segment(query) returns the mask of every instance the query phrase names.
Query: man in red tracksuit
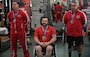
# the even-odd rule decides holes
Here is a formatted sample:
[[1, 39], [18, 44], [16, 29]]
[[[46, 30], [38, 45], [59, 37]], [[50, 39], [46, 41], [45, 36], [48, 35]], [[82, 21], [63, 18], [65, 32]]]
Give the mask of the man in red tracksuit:
[[30, 57], [27, 47], [26, 36], [26, 35], [25, 31], [26, 33], [25, 29], [25, 25], [27, 22], [27, 18], [25, 14], [22, 10], [19, 10], [19, 6], [18, 2], [14, 1], [13, 0], [12, 5], [13, 10], [9, 12], [7, 16], [8, 18], [8, 20], [10, 24], [10, 38], [12, 51], [12, 57], [17, 57], [17, 40], [19, 40], [22, 46], [24, 54], [24, 57]]
[[60, 2], [58, 2], [54, 9], [55, 9], [55, 21], [57, 24], [58, 20], [59, 18], [61, 23], [62, 21], [62, 9], [63, 7], [58, 3]]
[[23, 2], [20, 2], [19, 9], [23, 11], [25, 13], [27, 17], [27, 21], [26, 32], [29, 33], [30, 33], [30, 17], [27, 11]]
[[71, 48], [73, 45], [74, 43], [74, 46], [78, 48], [78, 56], [81, 57], [82, 48], [83, 40], [83, 36], [82, 32], [83, 28], [83, 25], [87, 23], [87, 19], [86, 16], [82, 11], [78, 10], [78, 6], [77, 6], [76, 2], [72, 2], [71, 5], [71, 10], [65, 13], [64, 17], [63, 18], [64, 22], [66, 25], [67, 41], [68, 45], [68, 47], [69, 57], [71, 57], [71, 52], [72, 48]]

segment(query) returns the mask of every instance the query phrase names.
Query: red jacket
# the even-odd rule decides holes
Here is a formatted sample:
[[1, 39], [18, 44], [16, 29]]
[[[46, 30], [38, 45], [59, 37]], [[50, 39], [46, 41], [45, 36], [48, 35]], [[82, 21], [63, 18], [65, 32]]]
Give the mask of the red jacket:
[[[16, 22], [14, 24], [14, 11], [9, 12], [7, 16], [10, 24], [10, 28], [11, 30], [15, 30], [19, 31], [23, 29], [25, 29], [25, 23], [27, 23], [27, 18], [25, 13], [21, 10], [19, 10], [17, 15], [16, 18]], [[15, 26], [16, 23], [16, 28]]]
[[82, 10], [82, 6], [80, 4], [78, 7], [79, 10]]
[[67, 35], [72, 36], [76, 36], [74, 37], [81, 36], [82, 36], [83, 25], [87, 23], [87, 19], [86, 16], [82, 11], [78, 10], [77, 11], [75, 14], [74, 18], [74, 22], [72, 23], [71, 24], [72, 15], [72, 11], [71, 10], [67, 12], [66, 12], [63, 18], [64, 22], [66, 25], [66, 31]]
[[62, 13], [62, 6], [61, 5], [57, 5], [54, 7], [55, 13], [59, 12]]

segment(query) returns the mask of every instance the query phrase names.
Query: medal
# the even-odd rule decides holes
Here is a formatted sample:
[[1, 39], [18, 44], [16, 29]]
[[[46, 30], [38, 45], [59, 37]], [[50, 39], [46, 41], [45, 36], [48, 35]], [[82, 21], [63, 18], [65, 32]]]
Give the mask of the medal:
[[46, 40], [46, 34], [48, 27], [48, 25], [45, 30], [43, 26], [42, 25], [42, 30], [44, 34], [45, 35], [41, 37], [43, 38], [41, 39]]
[[17, 17], [19, 12], [17, 11], [15, 14], [13, 11], [13, 18], [14, 16], [13, 22], [16, 23], [16, 17]]
[[46, 38], [46, 36], [43, 36], [42, 39], [45, 40]]
[[16, 19], [14, 19], [13, 22], [16, 23]]
[[[15, 14], [13, 11], [13, 17], [14, 29], [16, 29], [16, 18], [18, 15], [19, 11], [18, 10]], [[15, 32], [16, 34], [16, 31]]]
[[70, 22], [71, 22], [72, 25], [74, 21], [75, 12], [74, 14], [72, 14]]
[[72, 19], [71, 21], [70, 21], [72, 25], [73, 23]]

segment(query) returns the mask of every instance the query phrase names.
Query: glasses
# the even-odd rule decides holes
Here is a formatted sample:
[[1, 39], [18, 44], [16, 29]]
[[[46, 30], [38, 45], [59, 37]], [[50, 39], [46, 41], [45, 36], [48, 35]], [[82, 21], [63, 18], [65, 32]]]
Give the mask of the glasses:
[[70, 5], [74, 7], [78, 5]]

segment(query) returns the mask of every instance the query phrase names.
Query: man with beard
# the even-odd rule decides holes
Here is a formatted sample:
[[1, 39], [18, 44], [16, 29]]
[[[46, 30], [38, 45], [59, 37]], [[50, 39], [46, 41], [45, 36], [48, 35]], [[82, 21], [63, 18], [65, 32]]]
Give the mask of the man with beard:
[[44, 57], [51, 57], [53, 47], [53, 43], [55, 43], [56, 39], [56, 32], [54, 28], [52, 26], [48, 25], [48, 18], [46, 17], [42, 17], [40, 21], [41, 25], [42, 26], [40, 26], [35, 30], [34, 35], [34, 39], [37, 44], [36, 48], [35, 46], [36, 53], [38, 57], [43, 57], [42, 51], [45, 50], [45, 54], [46, 56]]

